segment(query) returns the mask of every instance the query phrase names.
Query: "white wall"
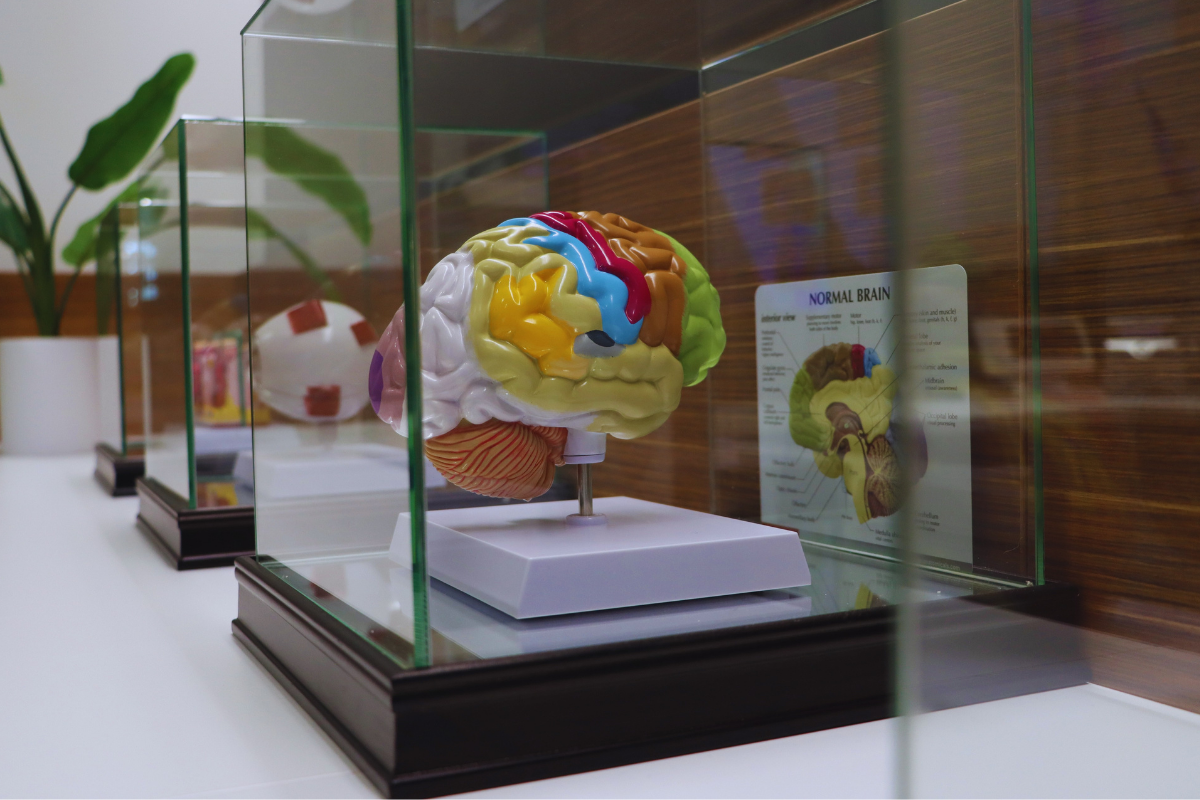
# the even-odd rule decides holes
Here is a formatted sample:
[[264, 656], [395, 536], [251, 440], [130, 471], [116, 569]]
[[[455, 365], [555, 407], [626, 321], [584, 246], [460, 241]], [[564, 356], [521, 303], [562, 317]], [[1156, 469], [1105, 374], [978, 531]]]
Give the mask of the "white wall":
[[[168, 56], [186, 50], [197, 56], [196, 69], [176, 104], [175, 115], [238, 117], [242, 116], [240, 30], [259, 6], [261, 0], [0, 0], [0, 65], [5, 83], [0, 88], [0, 114], [48, 220], [71, 185], [65, 172], [82, 145], [88, 128], [128, 100], [141, 82], [152, 75]], [[81, 222], [96, 213], [124, 183], [102, 193], [78, 192], [65, 214], [58, 237], [59, 252]], [[0, 177], [14, 195], [20, 196], [6, 158], [0, 159]], [[14, 271], [15, 265], [7, 249], [0, 246], [0, 271]]]

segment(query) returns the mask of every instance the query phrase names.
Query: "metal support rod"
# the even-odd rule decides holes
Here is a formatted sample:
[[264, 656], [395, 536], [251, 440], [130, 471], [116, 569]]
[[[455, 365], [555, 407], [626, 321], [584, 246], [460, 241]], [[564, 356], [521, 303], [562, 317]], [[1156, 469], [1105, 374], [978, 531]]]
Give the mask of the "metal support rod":
[[591, 470], [591, 464], [584, 463], [578, 465], [578, 491], [580, 511], [579, 512], [580, 516], [587, 517], [593, 516], [593, 496]]

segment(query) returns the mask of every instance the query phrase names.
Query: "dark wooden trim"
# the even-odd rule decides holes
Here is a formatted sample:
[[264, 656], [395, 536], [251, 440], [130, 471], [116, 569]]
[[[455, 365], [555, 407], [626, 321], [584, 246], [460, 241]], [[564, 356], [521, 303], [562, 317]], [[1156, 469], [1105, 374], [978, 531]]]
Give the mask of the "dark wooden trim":
[[144, 475], [144, 458], [140, 455], [123, 455], [105, 442], [95, 445], [96, 465], [93, 476], [105, 491], [112, 496], [133, 496], [136, 492], [136, 480]]
[[255, 554], [254, 508], [249, 506], [190, 509], [187, 500], [152, 477], [142, 477], [135, 482], [139, 500], [138, 527], [163, 553], [178, 570], [232, 565], [236, 557]]
[[[257, 559], [238, 558], [239, 611], [233, 634], [281, 683], [381, 790], [393, 796], [431, 796], [551, 777], [884, 718], [891, 713], [892, 608], [867, 609], [798, 620], [410, 670], [347, 627]], [[1079, 594], [1071, 587], [1058, 585], [998, 591], [985, 604], [949, 601], [928, 604], [927, 630], [940, 667], [927, 691], [936, 705], [960, 704], [1084, 683], [1089, 678], [1074, 629], [1052, 620], [1074, 619]], [[971, 656], [994, 641], [1019, 655], [985, 672]]]

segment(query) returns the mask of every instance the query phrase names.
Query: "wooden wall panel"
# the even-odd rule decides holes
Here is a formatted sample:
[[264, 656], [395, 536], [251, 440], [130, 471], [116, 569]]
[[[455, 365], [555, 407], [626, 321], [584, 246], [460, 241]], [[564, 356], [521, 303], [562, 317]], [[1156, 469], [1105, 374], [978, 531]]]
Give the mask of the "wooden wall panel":
[[861, 4], [861, 0], [808, 0], [804, 3], [793, 0], [753, 0], [733, 3], [728, 0], [697, 0], [700, 21], [702, 58], [706, 63], [767, 41], [850, 9]]
[[714, 512], [756, 520], [760, 516], [756, 352], [754, 297], [759, 285], [829, 276], [859, 274], [885, 270], [882, 205], [882, 101], [879, 84], [880, 48], [873, 37], [714, 94], [705, 99], [708, 271], [722, 298], [722, 315], [728, 339], [726, 351], [709, 378], [714, 424]]
[[[758, 516], [754, 290], [761, 284], [888, 270], [882, 203], [883, 175], [882, 50], [880, 37], [870, 37], [710, 96], [705, 103], [708, 203], [708, 267], [721, 293], [729, 346], [712, 379], [714, 431], [716, 511], [751, 518]], [[921, 19], [905, 33], [919, 56], [908, 79], [921, 101], [912, 109], [909, 178], [918, 201], [910, 209], [918, 266], [961, 263], [967, 271], [971, 323], [973, 524], [975, 565], [1011, 574], [1033, 576], [1032, 505], [1025, 501], [1032, 478], [1028, 462], [1027, 374], [1023, 367], [1027, 310], [1020, 102], [1012, 3], [966, 1]], [[985, 369], [999, 348], [1013, 369]]]
[[[15, 273], [0, 273], [0, 338], [38, 335], [36, 324], [28, 299], [19, 276]], [[77, 279], [68, 303], [62, 326], [62, 334], [69, 336], [96, 336], [95, 279], [94, 274], [83, 274]], [[56, 276], [57, 291], [60, 296], [69, 278], [65, 273]]]
[[421, 202], [418, 209], [421, 277], [423, 281], [437, 261], [456, 250], [466, 241], [479, 232], [487, 230], [506, 220], [546, 209], [546, 176], [543, 159], [539, 159], [523, 162], [466, 183], [454, 189], [440, 193]]
[[546, 3], [541, 0], [510, 0], [463, 28], [449, 3], [417, 3], [414, 7], [414, 26], [418, 45], [475, 49], [637, 63], [695, 66], [753, 46], [859, 5], [863, 0], [745, 0], [735, 3], [724, 0], [577, 0]]
[[[1031, 579], [1036, 576], [1032, 454], [1029, 285], [1019, 27], [1020, 4], [1011, 0], [965, 0], [905, 24], [906, 151], [904, 157], [907, 225], [916, 266], [961, 262], [967, 272], [971, 359], [973, 556], [975, 565]], [[994, 355], [999, 352], [1016, 361], [1016, 369], [996, 370]]]
[[[871, 37], [709, 96], [705, 99], [551, 156], [551, 207], [612, 209], [675, 234], [704, 261], [720, 293], [728, 343], [722, 361], [702, 386], [686, 390], [681, 408], [666, 427], [639, 441], [613, 443], [610, 458], [598, 472], [598, 491], [629, 492], [752, 520], [759, 515], [754, 292], [761, 284], [887, 270], [882, 210], [883, 140], [880, 39]], [[919, 162], [918, 182], [959, 192], [939, 199], [957, 205], [947, 224], [923, 220], [922, 264], [963, 263], [968, 271], [971, 317], [984, 323], [971, 339], [974, 349], [1000, 346], [1018, 368], [1002, 372], [976, 371], [971, 388], [978, 412], [972, 434], [976, 564], [1002, 572], [1033, 575], [1031, 507], [1025, 500], [1029, 480], [1027, 419], [1022, 413], [1028, 375], [1021, 369], [1026, 313], [1020, 111], [1012, 4], [967, 2], [925, 19], [919, 29], [928, 64], [947, 68], [921, 76], [939, 98], [954, 98], [947, 125], [925, 127], [924, 152], [943, 153], [955, 145], [955, 160]]]
[[[1195, 267], [1200, 254], [1200, 108], [1194, 88], [1200, 84], [1200, 5], [1165, 0], [1039, 0], [1035, 34], [1041, 248], [1040, 277], [1043, 316], [1049, 324], [1043, 335], [1044, 433], [1047, 575], [1083, 587], [1088, 626], [1137, 642], [1107, 649], [1095, 667], [1100, 682], [1200, 712], [1200, 540], [1197, 536], [1200, 503], [1193, 488], [1200, 473], [1200, 403], [1200, 274]], [[1144, 349], [1130, 353], [1131, 341]]]

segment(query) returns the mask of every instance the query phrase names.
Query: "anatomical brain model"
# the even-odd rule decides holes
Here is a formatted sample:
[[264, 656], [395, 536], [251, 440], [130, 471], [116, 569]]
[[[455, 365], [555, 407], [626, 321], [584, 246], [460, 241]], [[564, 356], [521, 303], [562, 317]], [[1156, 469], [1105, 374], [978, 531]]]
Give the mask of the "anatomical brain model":
[[[900, 468], [897, 456], [896, 417], [896, 375], [892, 369], [882, 364], [874, 349], [843, 343], [823, 347], [810, 355], [796, 375], [790, 394], [789, 430], [795, 443], [813, 451], [818, 468], [826, 477], [843, 479], [847, 492], [852, 496], [859, 524], [874, 518], [890, 516], [898, 510]], [[914, 480], [923, 477], [928, 462], [923, 432], [918, 428], [913, 464]]]
[[[673, 238], [615, 214], [551, 211], [511, 220], [476, 235], [434, 267], [420, 291], [423, 425], [427, 456], [450, 482], [482, 495], [529, 499], [547, 492], [573, 441], [599, 438], [602, 454], [604, 434], [631, 440], [659, 428], [680, 402], [681, 388], [699, 383], [717, 362], [726, 344], [717, 294], [700, 262]], [[381, 337], [370, 368], [369, 391], [376, 413], [400, 432], [405, 388], [404, 312], [402, 307]]]

